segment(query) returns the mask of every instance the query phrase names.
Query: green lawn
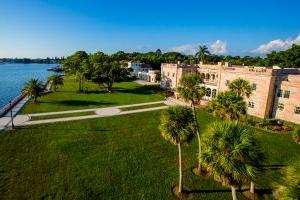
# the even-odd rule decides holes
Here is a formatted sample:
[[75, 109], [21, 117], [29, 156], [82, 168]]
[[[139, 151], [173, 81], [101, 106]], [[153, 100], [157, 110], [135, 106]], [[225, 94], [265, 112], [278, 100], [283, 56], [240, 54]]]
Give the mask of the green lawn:
[[121, 108], [121, 111], [127, 111], [134, 110], [143, 109], [157, 107], [166, 106], [166, 104], [162, 103], [156, 103], [158, 104], [153, 104], [138, 106], [127, 107]]
[[[158, 127], [161, 111], [142, 113], [104, 118], [24, 127], [20, 127], [13, 131], [6, 131], [0, 135], [0, 198], [5, 199], [109, 199], [174, 199], [171, 192], [171, 187], [176, 184], [178, 175], [177, 160], [177, 147], [164, 140], [161, 136]], [[195, 139], [190, 145], [186, 145], [183, 150], [184, 186], [193, 192], [189, 199], [231, 199], [231, 194], [229, 188], [225, 188], [211, 179], [200, 178], [192, 175], [191, 169], [196, 163], [197, 144]], [[268, 155], [267, 166], [285, 165], [296, 160], [300, 159], [300, 148], [291, 139], [290, 135], [281, 135], [260, 131], [254, 132]], [[200, 131], [204, 134], [215, 119], [204, 111], [200, 111], [199, 116]], [[280, 175], [280, 170], [268, 170], [267, 175], [261, 175], [259, 181], [260, 185], [267, 189], [271, 184], [270, 180], [275, 179]], [[238, 199], [243, 199], [240, 194]]]
[[65, 77], [64, 86], [56, 92], [48, 94], [39, 99], [39, 103], [35, 105], [32, 101], [28, 102], [20, 113], [24, 114], [45, 112], [58, 111], [80, 109], [87, 109], [92, 108], [113, 106], [130, 104], [150, 102], [153, 101], [159, 101], [164, 99], [164, 97], [158, 86], [142, 86], [134, 82], [127, 82], [115, 83], [111, 94], [106, 92], [103, 88], [99, 90], [99, 86], [91, 82], [85, 82], [85, 87], [88, 91], [87, 94], [81, 94], [77, 92], [78, 85], [75, 78], [69, 77]]
[[68, 117], [83, 116], [90, 115], [95, 115], [95, 112], [93, 111], [89, 111], [85, 112], [79, 112], [73, 113], [59, 114], [49, 115], [37, 116], [33, 116], [30, 118], [30, 122], [31, 121], [43, 120], [48, 119], [63, 118]]

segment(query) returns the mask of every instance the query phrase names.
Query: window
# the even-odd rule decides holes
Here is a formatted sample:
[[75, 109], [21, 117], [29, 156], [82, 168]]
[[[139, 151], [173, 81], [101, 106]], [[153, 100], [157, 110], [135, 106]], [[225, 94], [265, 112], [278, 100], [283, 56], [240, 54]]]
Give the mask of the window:
[[253, 101], [249, 101], [248, 104], [249, 109], [250, 108], [254, 108], [255, 105]]
[[295, 110], [295, 114], [300, 114], [300, 107], [296, 107]]
[[216, 89], [213, 89], [212, 92], [212, 98], [215, 98], [216, 96]]
[[173, 72], [172, 77], [175, 77], [175, 73], [174, 74]]
[[230, 82], [228, 81], [230, 80], [226, 80], [225, 83], [226, 86], [228, 86]]
[[279, 111], [283, 111], [284, 109], [284, 104], [280, 103], [279, 102], [277, 108]]
[[211, 96], [211, 90], [212, 89], [208, 88], [206, 90], [206, 96], [209, 97]]
[[290, 91], [286, 90], [284, 92], [284, 98], [289, 98], [290, 96]]
[[257, 86], [254, 82], [252, 85], [252, 90], [255, 91]]
[[277, 93], [277, 97], [282, 97], [283, 90], [279, 89]]
[[170, 74], [169, 75], [169, 71], [167, 74], [168, 78]]
[[213, 73], [211, 77], [212, 77], [212, 80], [215, 80], [215, 75]]
[[210, 79], [210, 74], [206, 74], [206, 79], [210, 80], [208, 79]]

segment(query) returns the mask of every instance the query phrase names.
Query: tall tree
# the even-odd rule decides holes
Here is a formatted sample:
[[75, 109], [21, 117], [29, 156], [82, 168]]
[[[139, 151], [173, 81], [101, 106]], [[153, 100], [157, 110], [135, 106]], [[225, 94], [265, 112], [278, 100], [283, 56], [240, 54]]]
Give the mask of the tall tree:
[[[198, 126], [196, 113], [195, 104], [197, 104], [205, 94], [205, 90], [199, 87], [202, 82], [201, 77], [197, 74], [187, 74], [181, 78], [179, 82], [179, 87], [178, 85], [177, 90], [179, 94], [185, 101], [190, 102], [190, 105], [193, 111], [193, 119], [198, 141], [198, 158], [201, 154], [201, 139]], [[199, 158], [198, 161], [198, 172], [201, 173], [201, 162]]]
[[222, 119], [235, 120], [240, 120], [246, 113], [246, 105], [242, 97], [231, 91], [225, 91], [227, 92], [222, 92], [218, 94], [216, 98], [212, 100], [208, 107], [208, 111], [212, 113], [213, 115]]
[[204, 63], [205, 63], [205, 61], [206, 55], [210, 55], [210, 53], [207, 46], [203, 45], [202, 47], [200, 44], [198, 51], [195, 56], [196, 57], [198, 58], [198, 61], [200, 61]]
[[229, 84], [229, 89], [234, 92], [238, 94], [237, 95], [241, 96], [245, 96], [249, 98], [252, 93], [252, 88], [249, 82], [243, 79], [239, 78], [234, 80]]
[[210, 173], [214, 175], [214, 177], [217, 181], [221, 181], [222, 185], [230, 186], [232, 191], [232, 199], [235, 200], [237, 199], [236, 192], [236, 187], [256, 178], [257, 174], [260, 170], [254, 162], [260, 162], [259, 158], [263, 155], [258, 144], [256, 140], [246, 127], [242, 126], [237, 123], [228, 123], [220, 122], [214, 124], [211, 129], [210, 136], [209, 134], [204, 143], [204, 149], [201, 158]]
[[182, 192], [182, 144], [190, 142], [193, 136], [193, 115], [191, 109], [186, 107], [178, 106], [173, 106], [171, 107], [170, 107], [166, 110], [165, 111], [162, 116], [160, 128], [163, 138], [169, 141], [178, 147], [179, 172], [179, 178], [178, 193], [181, 194]]
[[90, 65], [89, 56], [85, 51], [78, 51], [69, 57], [63, 62], [63, 66], [64, 70], [66, 73], [76, 75], [76, 76], [78, 80], [78, 86], [79, 92], [83, 92], [83, 84], [86, 77], [87, 79], [90, 75], [92, 71], [92, 66]]
[[52, 75], [48, 77], [48, 81], [51, 82], [53, 90], [56, 92], [58, 87], [58, 86], [62, 86], [63, 84], [63, 77], [60, 75]]
[[37, 102], [38, 97], [41, 97], [44, 90], [44, 88], [41, 82], [37, 79], [30, 79], [27, 83], [26, 81], [24, 88], [22, 89], [22, 93], [27, 95], [31, 97], [32, 99], [33, 97], [34, 103], [38, 103]]

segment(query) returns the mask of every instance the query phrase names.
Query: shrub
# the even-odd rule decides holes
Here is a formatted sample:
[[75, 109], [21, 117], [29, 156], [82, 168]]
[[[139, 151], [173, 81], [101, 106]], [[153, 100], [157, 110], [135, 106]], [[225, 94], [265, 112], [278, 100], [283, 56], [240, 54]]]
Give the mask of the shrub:
[[292, 134], [292, 136], [294, 140], [297, 144], [300, 144], [300, 129], [296, 129]]
[[248, 117], [246, 121], [248, 125], [253, 126], [254, 126], [258, 123], [257, 122], [253, 117]]

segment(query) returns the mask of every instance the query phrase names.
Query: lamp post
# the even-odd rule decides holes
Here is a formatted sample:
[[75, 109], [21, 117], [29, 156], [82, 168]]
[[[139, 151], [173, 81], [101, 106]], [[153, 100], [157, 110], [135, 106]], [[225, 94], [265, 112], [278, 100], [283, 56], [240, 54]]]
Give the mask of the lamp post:
[[11, 127], [14, 128], [13, 116], [12, 107], [11, 100], [10, 102], [10, 111], [11, 123]]

